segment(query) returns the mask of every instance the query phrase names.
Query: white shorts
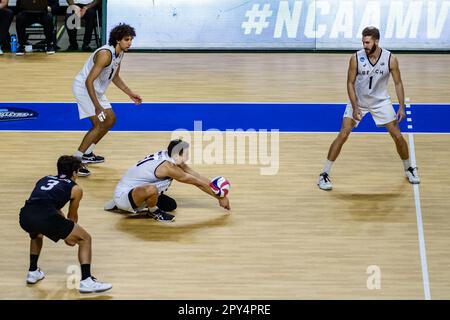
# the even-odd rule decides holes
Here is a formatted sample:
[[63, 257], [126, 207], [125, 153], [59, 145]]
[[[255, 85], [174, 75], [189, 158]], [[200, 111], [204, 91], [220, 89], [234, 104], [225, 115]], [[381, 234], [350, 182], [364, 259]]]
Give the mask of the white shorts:
[[[370, 112], [375, 122], [376, 126], [380, 127], [385, 125], [395, 120], [396, 118], [396, 113], [391, 103], [377, 107], [371, 108], [360, 108], [361, 112], [362, 112], [362, 116], [361, 120], [369, 112]], [[355, 127], [357, 127], [360, 121], [355, 120], [353, 117], [353, 109], [351, 104], [347, 104], [343, 117], [349, 118], [353, 119], [356, 123]]]
[[[136, 209], [132, 206], [130, 198], [131, 196], [131, 192], [135, 187], [130, 187], [123, 184], [118, 184], [115, 190], [114, 195], [114, 201], [118, 208], [122, 210], [130, 212], [135, 213], [142, 209], [146, 207], [146, 203], [145, 202], [140, 206]], [[160, 195], [164, 192], [167, 191], [171, 183], [171, 180], [166, 180], [155, 183], [148, 183], [155, 186], [158, 190], [158, 194]]]
[[[95, 116], [95, 107], [88, 93], [87, 89], [84, 84], [79, 81], [75, 80], [73, 83], [72, 89], [73, 93], [78, 105], [79, 117], [81, 119], [89, 117]], [[105, 109], [111, 109], [111, 104], [107, 99], [105, 95], [97, 95], [98, 100], [101, 106]]]
[[120, 187], [118, 186], [115, 191], [114, 196], [114, 201], [116, 205], [119, 209], [133, 213], [137, 213], [138, 211], [146, 206], [146, 205], [145, 201], [139, 208], [134, 209], [131, 203], [130, 199], [131, 195], [131, 191], [135, 188], [127, 187]]

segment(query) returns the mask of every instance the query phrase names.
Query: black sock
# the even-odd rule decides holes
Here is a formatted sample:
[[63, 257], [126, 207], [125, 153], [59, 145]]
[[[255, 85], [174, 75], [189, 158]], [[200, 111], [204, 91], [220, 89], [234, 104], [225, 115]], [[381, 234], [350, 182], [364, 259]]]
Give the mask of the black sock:
[[37, 264], [39, 256], [39, 255], [30, 254], [30, 264], [29, 271], [33, 271], [37, 270]]
[[81, 264], [82, 280], [84, 280], [89, 277], [91, 277], [90, 264]]

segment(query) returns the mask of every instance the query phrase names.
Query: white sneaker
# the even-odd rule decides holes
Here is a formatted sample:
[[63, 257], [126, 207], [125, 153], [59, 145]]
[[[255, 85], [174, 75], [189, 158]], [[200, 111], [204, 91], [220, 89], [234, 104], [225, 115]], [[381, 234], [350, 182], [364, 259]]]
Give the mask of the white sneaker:
[[89, 277], [84, 280], [80, 281], [80, 285], [79, 290], [80, 293], [88, 293], [103, 292], [108, 290], [112, 288], [112, 284], [99, 282], [93, 277]]
[[417, 167], [409, 167], [405, 172], [405, 174], [408, 180], [411, 184], [418, 184], [420, 183], [420, 179], [417, 172]]
[[104, 209], [106, 211], [108, 211], [117, 209], [117, 205], [116, 205], [114, 200], [113, 199], [109, 200], [106, 204], [105, 202]]
[[331, 181], [328, 174], [325, 172], [324, 172], [320, 174], [319, 177], [317, 185], [318, 185], [320, 189], [325, 190], [332, 190], [332, 186]]
[[45, 276], [44, 272], [42, 272], [39, 268], [34, 271], [28, 271], [27, 278], [26, 280], [27, 284], [34, 284], [43, 279]]
[[0, 55], [3, 55], [4, 54], [0, 46]]

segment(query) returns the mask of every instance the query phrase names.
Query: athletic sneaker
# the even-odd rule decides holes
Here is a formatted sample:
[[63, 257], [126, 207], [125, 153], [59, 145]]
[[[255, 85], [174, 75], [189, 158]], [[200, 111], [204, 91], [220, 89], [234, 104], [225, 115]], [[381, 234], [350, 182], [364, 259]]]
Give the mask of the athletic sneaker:
[[27, 284], [34, 284], [43, 279], [45, 276], [44, 272], [43, 272], [38, 268], [34, 271], [28, 271], [27, 278], [26, 280]]
[[91, 276], [81, 281], [80, 282], [79, 292], [82, 293], [88, 293], [103, 292], [111, 289], [113, 284], [107, 283], [98, 282], [96, 278]]
[[25, 53], [25, 46], [23, 45], [19, 45], [19, 46], [16, 52], [16, 56], [23, 56]]
[[76, 45], [69, 45], [69, 46], [66, 51], [68, 52], [79, 51], [79, 49], [78, 44]]
[[4, 54], [1, 47], [0, 48], [0, 55], [3, 55]]
[[109, 200], [106, 204], [105, 202], [104, 209], [105, 211], [109, 211], [118, 209], [117, 205], [116, 205], [114, 200], [113, 199]]
[[52, 45], [47, 45], [46, 48], [46, 54], [51, 55], [51, 54], [55, 54], [56, 51], [54, 46]]
[[94, 52], [95, 50], [89, 46], [82, 46], [82, 51], [85, 52]]
[[161, 222], [172, 222], [175, 220], [175, 216], [164, 211], [158, 208], [155, 212], [151, 213], [153, 212], [148, 211], [148, 215], [154, 219]]
[[411, 184], [418, 184], [420, 183], [420, 179], [417, 172], [417, 167], [409, 167], [405, 172], [405, 174], [408, 180]]
[[98, 156], [91, 152], [90, 154], [84, 154], [82, 157], [82, 162], [86, 164], [89, 163], [94, 163], [92, 164], [99, 163], [103, 163], [105, 160], [105, 158], [101, 156]]
[[319, 177], [317, 185], [318, 185], [320, 189], [325, 190], [332, 190], [332, 186], [330, 178], [328, 174], [329, 173], [324, 172], [320, 174]]
[[79, 170], [78, 172], [78, 176], [81, 177], [85, 177], [90, 175], [90, 171], [88, 170], [86, 166], [83, 165]]

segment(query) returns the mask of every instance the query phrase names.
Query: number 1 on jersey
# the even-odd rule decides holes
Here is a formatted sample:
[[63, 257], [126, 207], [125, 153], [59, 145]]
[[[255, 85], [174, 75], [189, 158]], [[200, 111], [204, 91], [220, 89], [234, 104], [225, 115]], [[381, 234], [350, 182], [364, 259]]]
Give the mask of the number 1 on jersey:
[[137, 163], [136, 166], [139, 166], [149, 161], [155, 160], [154, 159], [154, 155], [152, 154], [146, 157], [142, 160]]
[[369, 89], [373, 88], [372, 87], [373, 76], [370, 77], [369, 85]]
[[108, 79], [110, 80], [114, 72], [114, 68], [112, 68], [111, 71], [110, 75]]

